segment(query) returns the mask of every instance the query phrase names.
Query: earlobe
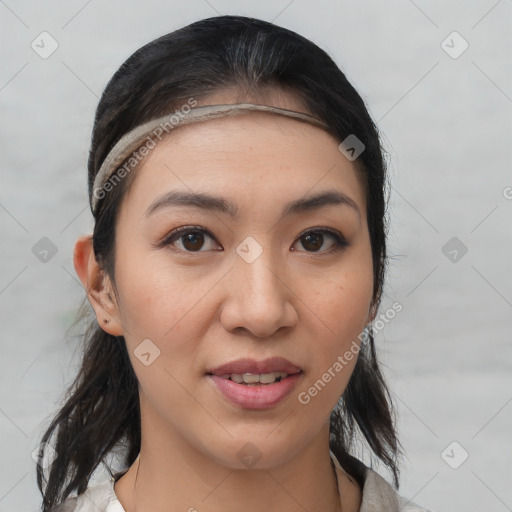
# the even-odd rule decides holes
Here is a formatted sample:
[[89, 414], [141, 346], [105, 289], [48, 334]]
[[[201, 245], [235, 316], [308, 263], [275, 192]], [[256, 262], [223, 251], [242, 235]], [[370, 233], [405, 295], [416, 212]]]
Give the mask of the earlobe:
[[93, 246], [92, 235], [86, 235], [78, 238], [75, 244], [73, 261], [76, 272], [86, 292], [88, 300], [95, 312], [98, 323], [104, 331], [114, 336], [122, 336], [123, 333], [118, 306], [109, 276], [101, 269], [96, 259]]

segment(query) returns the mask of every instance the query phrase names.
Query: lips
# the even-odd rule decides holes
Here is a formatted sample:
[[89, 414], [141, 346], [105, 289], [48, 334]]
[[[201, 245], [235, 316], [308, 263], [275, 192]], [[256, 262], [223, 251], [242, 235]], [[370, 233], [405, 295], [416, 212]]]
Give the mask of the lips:
[[224, 364], [208, 371], [207, 376], [224, 398], [228, 399], [231, 403], [244, 409], [266, 409], [276, 406], [289, 395], [296, 386], [303, 373], [302, 369], [284, 358], [275, 357], [260, 361], [249, 359], [241, 359]]
[[249, 373], [254, 375], [257, 374], [284, 373], [289, 375], [293, 375], [302, 371], [301, 368], [284, 358], [278, 357], [272, 357], [261, 361], [246, 358], [236, 360], [222, 365], [208, 371], [206, 372], [210, 375], [214, 375], [221, 376], [235, 374], [242, 374]]

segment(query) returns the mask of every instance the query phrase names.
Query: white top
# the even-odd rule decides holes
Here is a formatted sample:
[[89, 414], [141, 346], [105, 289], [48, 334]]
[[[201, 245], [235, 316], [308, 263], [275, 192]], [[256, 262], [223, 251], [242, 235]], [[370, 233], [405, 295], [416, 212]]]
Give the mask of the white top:
[[[396, 493], [393, 487], [377, 473], [370, 468], [366, 468], [365, 480], [362, 492], [362, 500], [360, 512], [431, 512], [426, 509], [422, 508]], [[77, 497], [69, 498], [54, 510], [54, 512], [126, 512], [117, 497], [114, 490], [115, 480], [113, 476], [109, 481], [89, 487], [85, 492]], [[331, 450], [331, 456], [337, 473], [338, 481], [341, 481], [343, 469]]]

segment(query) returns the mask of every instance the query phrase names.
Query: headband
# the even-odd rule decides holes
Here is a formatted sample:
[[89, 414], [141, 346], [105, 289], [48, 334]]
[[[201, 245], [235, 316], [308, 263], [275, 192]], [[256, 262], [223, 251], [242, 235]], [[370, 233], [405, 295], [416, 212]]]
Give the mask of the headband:
[[[183, 106], [180, 110], [145, 123], [124, 134], [109, 152], [95, 178], [92, 190], [91, 201], [91, 211], [95, 214], [99, 201], [146, 156], [156, 145], [155, 139], [162, 140], [164, 135], [168, 133], [177, 126], [221, 117], [238, 115], [248, 111], [262, 111], [290, 117], [327, 129], [328, 125], [314, 116], [304, 113], [266, 105], [247, 103], [211, 105], [196, 107]], [[124, 165], [118, 168], [125, 161]]]

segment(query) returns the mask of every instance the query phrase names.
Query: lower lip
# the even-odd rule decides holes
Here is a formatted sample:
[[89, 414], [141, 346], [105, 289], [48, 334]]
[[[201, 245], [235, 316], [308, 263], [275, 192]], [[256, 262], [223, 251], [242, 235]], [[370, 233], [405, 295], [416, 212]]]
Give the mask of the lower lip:
[[214, 375], [209, 376], [223, 396], [236, 405], [245, 409], [265, 409], [273, 407], [283, 400], [292, 392], [301, 376], [301, 372], [290, 376], [280, 381], [270, 384], [253, 386], [249, 386], [242, 384]]

